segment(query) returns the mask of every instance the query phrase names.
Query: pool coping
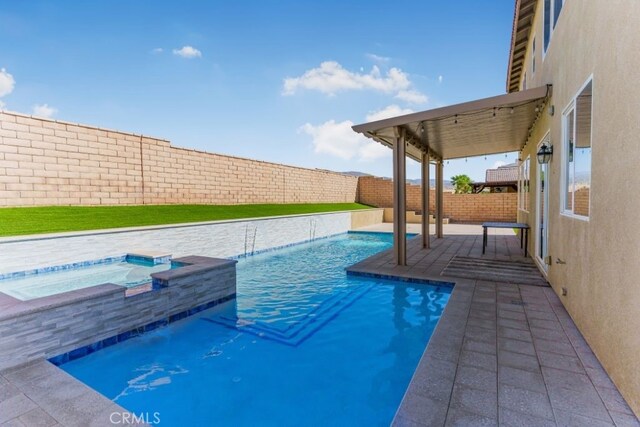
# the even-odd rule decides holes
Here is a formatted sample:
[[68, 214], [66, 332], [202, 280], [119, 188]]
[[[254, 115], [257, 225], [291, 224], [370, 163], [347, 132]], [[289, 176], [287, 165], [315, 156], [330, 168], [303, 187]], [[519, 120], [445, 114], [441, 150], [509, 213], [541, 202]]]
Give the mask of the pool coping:
[[[131, 419], [134, 413], [124, 408], [102, 394], [46, 360], [40, 359], [0, 371], [0, 384], [4, 393], [0, 396], [0, 425], [18, 425], [95, 426], [116, 425], [125, 415]], [[136, 414], [137, 422], [119, 424], [142, 426], [147, 424], [139, 418], [141, 414]]]

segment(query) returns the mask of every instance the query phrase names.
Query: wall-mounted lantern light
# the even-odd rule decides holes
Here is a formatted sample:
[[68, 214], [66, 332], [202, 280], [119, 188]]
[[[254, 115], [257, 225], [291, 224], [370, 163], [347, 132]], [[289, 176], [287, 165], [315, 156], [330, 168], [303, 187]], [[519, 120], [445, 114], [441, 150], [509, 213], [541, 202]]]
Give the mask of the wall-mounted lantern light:
[[547, 143], [543, 143], [537, 153], [537, 158], [539, 163], [542, 164], [548, 164], [551, 158], [553, 153], [553, 146]]

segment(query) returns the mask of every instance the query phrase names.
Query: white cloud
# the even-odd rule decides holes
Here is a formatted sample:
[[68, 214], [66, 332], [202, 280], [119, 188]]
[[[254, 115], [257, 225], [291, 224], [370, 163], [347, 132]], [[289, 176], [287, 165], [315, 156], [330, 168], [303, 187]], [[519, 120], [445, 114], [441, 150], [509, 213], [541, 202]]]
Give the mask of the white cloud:
[[[151, 50], [151, 53], [154, 54], [159, 54], [163, 53], [164, 49], [162, 48], [155, 48]], [[175, 54], [175, 51], [174, 52]]]
[[428, 97], [420, 92], [415, 90], [402, 90], [394, 97], [412, 104], [424, 104], [428, 102]]
[[201, 51], [191, 46], [184, 46], [180, 49], [174, 49], [172, 54], [176, 55], [189, 59], [198, 58], [202, 57], [202, 55]]
[[366, 117], [367, 122], [382, 120], [388, 118], [409, 114], [415, 112], [408, 108], [402, 108], [395, 104], [393, 104], [388, 106], [381, 110], [370, 112]]
[[0, 71], [0, 97], [10, 94], [13, 90], [15, 86], [15, 81], [12, 75], [7, 72], [3, 67]]
[[381, 56], [376, 54], [371, 53], [367, 53], [365, 56], [369, 59], [374, 62], [381, 63], [387, 63], [391, 61], [390, 57]]
[[[345, 160], [370, 161], [391, 156], [391, 150], [384, 146], [352, 130], [353, 122], [349, 120], [338, 122], [330, 120], [322, 124], [314, 125], [307, 123], [299, 128], [299, 132], [303, 132], [312, 137], [314, 152], [318, 154], [327, 154]], [[404, 109], [394, 104], [388, 106], [381, 110], [370, 112], [366, 117], [366, 121], [374, 121], [405, 114], [413, 113], [412, 109]]]
[[4, 102], [0, 101], [0, 110], [4, 109], [6, 105]]
[[392, 152], [389, 148], [377, 142], [367, 139], [365, 143], [361, 146], [359, 152], [359, 156], [361, 161], [371, 161], [383, 158], [387, 158], [391, 156]]
[[[412, 87], [408, 74], [397, 68], [392, 67], [384, 75], [378, 66], [374, 65], [368, 73], [361, 67], [359, 72], [345, 69], [342, 65], [335, 61], [325, 61], [318, 67], [308, 70], [298, 77], [288, 77], [284, 79], [282, 95], [295, 95], [300, 90], [314, 90], [332, 96], [340, 92], [352, 90], [369, 90], [389, 94], [393, 94], [396, 99], [412, 104], [424, 104], [428, 102], [428, 97]], [[374, 54], [367, 54], [367, 56], [380, 62], [390, 60], [390, 58], [381, 57]]]
[[317, 126], [307, 123], [298, 130], [311, 136], [314, 148], [314, 152], [318, 154], [327, 154], [345, 160], [350, 160], [354, 158], [361, 161], [369, 161], [390, 155], [390, 150], [377, 143], [370, 140], [358, 133], [355, 132], [350, 128], [355, 124], [349, 120], [338, 122], [331, 120]]
[[369, 73], [360, 73], [347, 70], [334, 60], [321, 63], [319, 67], [308, 70], [301, 77], [289, 77], [284, 79], [283, 95], [293, 95], [300, 89], [315, 90], [330, 95], [334, 95], [339, 92], [349, 90], [372, 90], [385, 93], [392, 93], [410, 89], [411, 83], [407, 74], [397, 68], [390, 68], [383, 77], [378, 66], [373, 66]]
[[506, 162], [500, 160], [496, 160], [498, 161], [495, 161], [492, 167], [492, 169], [497, 169], [499, 167], [506, 165]]
[[38, 104], [33, 107], [33, 111], [32, 114], [36, 116], [42, 117], [49, 118], [56, 114], [58, 110], [55, 108], [51, 107], [47, 104], [46, 103], [44, 104]]
[[442, 83], [443, 81], [443, 77], [444, 76], [440, 75], [438, 77], [438, 83]]

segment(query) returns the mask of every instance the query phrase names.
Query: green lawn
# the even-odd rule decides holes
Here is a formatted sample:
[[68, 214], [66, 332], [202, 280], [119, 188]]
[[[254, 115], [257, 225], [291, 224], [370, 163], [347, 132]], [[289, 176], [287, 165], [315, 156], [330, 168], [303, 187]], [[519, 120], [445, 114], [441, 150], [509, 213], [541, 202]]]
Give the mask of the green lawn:
[[125, 227], [183, 223], [246, 218], [363, 209], [370, 208], [365, 205], [354, 203], [325, 203], [323, 204], [265, 204], [222, 206], [200, 205], [156, 205], [134, 206], [90, 207], [67, 206], [59, 207], [39, 207], [5, 208], [0, 209], [0, 236], [9, 236]]

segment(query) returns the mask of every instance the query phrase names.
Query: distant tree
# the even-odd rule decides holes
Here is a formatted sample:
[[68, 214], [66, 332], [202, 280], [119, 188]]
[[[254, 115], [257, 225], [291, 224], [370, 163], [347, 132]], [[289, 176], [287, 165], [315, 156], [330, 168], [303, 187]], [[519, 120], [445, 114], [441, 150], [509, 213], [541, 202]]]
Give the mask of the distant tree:
[[463, 194], [472, 192], [472, 182], [473, 182], [469, 176], [465, 174], [462, 174], [451, 177], [451, 181], [454, 186], [455, 192], [457, 194]]

